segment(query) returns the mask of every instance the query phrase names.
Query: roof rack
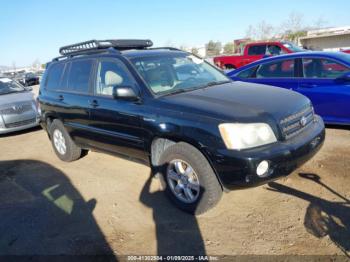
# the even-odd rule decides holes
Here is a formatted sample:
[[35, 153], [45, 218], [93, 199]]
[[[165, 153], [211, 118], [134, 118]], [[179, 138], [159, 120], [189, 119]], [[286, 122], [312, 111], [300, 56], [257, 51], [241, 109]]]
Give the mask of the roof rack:
[[153, 42], [150, 40], [145, 40], [125, 39], [120, 40], [92, 40], [78, 43], [61, 47], [58, 52], [63, 56], [66, 56], [78, 54], [88, 51], [94, 50], [103, 49], [113, 48], [118, 50], [139, 49], [144, 49], [153, 45]]
[[184, 51], [180, 49], [175, 47], [155, 47], [153, 48], [149, 48], [152, 50], [159, 50], [164, 49], [176, 51]]

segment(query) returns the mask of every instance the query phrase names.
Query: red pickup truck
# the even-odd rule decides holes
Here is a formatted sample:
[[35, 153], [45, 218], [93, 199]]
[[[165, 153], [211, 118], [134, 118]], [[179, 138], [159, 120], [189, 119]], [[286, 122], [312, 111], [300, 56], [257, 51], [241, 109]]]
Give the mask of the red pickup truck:
[[250, 43], [246, 44], [243, 50], [243, 54], [238, 55], [222, 56], [218, 56], [213, 59], [215, 64], [221, 68], [226, 69], [236, 69], [250, 63], [268, 56], [272, 56], [277, 55], [289, 53], [305, 51], [305, 50], [301, 48], [290, 42], [284, 41], [277, 41], [273, 42], [260, 42]]

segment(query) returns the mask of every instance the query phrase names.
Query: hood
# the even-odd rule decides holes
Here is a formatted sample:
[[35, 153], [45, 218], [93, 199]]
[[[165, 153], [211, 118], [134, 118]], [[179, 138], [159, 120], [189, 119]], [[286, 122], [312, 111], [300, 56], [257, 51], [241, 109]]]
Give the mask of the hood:
[[218, 119], [242, 122], [259, 121], [263, 121], [263, 117], [272, 118], [277, 121], [289, 115], [297, 112], [306, 106], [310, 103], [309, 99], [302, 95], [293, 91], [271, 86], [241, 82], [233, 82], [196, 90], [184, 93], [176, 94], [163, 97], [161, 99], [173, 108], [179, 106], [178, 110], [213, 117]]
[[28, 91], [23, 91], [25, 92], [19, 92], [8, 94], [0, 95], [0, 107], [2, 107], [4, 105], [20, 102], [23, 102], [34, 101], [34, 96], [32, 92]]

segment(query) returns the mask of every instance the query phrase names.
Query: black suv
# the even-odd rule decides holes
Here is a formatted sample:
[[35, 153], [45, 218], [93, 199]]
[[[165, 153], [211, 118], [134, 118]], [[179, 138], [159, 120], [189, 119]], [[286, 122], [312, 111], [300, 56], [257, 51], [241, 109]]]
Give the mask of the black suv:
[[307, 98], [295, 92], [268, 86], [239, 82], [233, 82], [219, 70], [193, 54], [172, 48], [151, 48], [152, 44], [151, 40], [109, 40], [99, 41], [93, 40], [60, 48], [61, 56], [49, 63], [40, 88], [39, 97], [42, 125], [47, 131], [57, 156], [64, 161], [78, 160], [87, 150], [95, 150], [122, 155], [149, 163], [155, 173], [160, 177], [166, 193], [178, 207], [190, 213], [199, 214], [214, 206], [219, 200], [223, 191], [238, 188], [255, 186], [288, 174], [313, 156], [322, 146], [325, 136], [324, 124], [321, 118], [314, 114], [313, 107]]

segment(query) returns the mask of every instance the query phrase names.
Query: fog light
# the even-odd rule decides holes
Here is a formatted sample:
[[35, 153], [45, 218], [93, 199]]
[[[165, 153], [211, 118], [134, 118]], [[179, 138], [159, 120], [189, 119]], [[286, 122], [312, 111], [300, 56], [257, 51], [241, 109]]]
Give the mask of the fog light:
[[265, 160], [264, 160], [262, 161], [261, 161], [257, 167], [256, 172], [257, 175], [261, 177], [267, 174], [267, 173], [269, 169], [269, 162]]

